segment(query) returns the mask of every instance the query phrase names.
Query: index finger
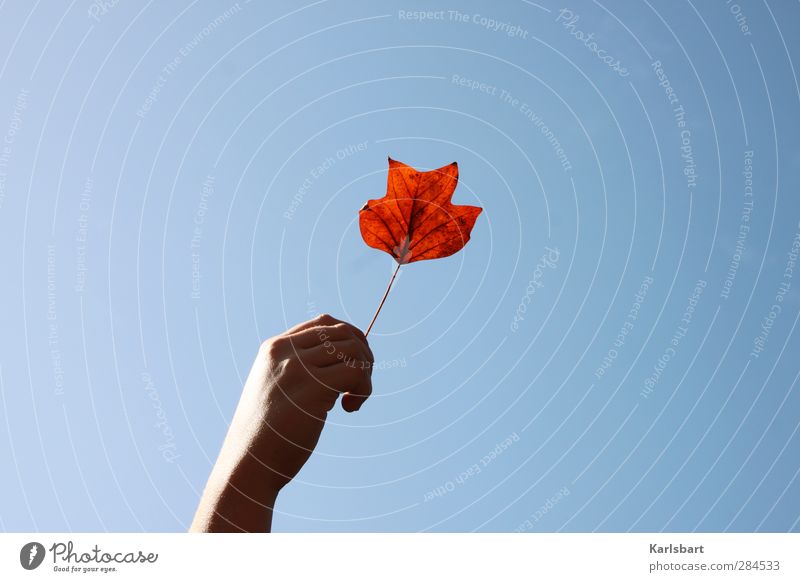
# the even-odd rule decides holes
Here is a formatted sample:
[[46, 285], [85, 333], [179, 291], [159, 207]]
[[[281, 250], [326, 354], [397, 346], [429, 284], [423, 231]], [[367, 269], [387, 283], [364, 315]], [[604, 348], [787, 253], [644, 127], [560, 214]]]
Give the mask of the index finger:
[[312, 327], [334, 325], [340, 323], [345, 323], [326, 313], [322, 314], [318, 315], [313, 318], [287, 329], [284, 335], [288, 335], [296, 333]]

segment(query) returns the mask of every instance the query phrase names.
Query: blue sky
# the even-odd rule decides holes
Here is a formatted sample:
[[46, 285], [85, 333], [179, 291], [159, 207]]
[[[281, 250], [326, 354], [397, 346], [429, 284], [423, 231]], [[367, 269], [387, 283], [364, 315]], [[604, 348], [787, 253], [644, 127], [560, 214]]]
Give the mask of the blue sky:
[[0, 362], [0, 528], [9, 531], [180, 531], [187, 528], [260, 341], [323, 311], [366, 328], [394, 267], [392, 258], [362, 243], [356, 213], [366, 200], [384, 195], [388, 155], [424, 170], [458, 161], [461, 178], [453, 202], [483, 206], [468, 246], [453, 257], [403, 266], [369, 340], [377, 360], [374, 395], [357, 415], [334, 411], [314, 456], [278, 499], [275, 531], [797, 531], [800, 527], [798, 342], [800, 237], [797, 42], [800, 8], [795, 2], [458, 2], [270, 2], [73, 3], [57, 8], [17, 1], [0, 5], [0, 225], [2, 252]]

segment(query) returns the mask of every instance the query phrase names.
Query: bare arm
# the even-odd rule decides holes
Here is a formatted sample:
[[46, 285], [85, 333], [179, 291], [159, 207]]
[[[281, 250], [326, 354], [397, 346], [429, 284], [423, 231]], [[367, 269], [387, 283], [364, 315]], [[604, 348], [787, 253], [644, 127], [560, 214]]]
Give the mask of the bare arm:
[[194, 532], [262, 532], [271, 530], [272, 512], [278, 493], [297, 473], [306, 462], [317, 443], [328, 413], [342, 393], [341, 406], [348, 412], [357, 411], [372, 392], [371, 375], [373, 356], [363, 332], [353, 326], [323, 314], [263, 343], [250, 372], [217, 461], [213, 468], [190, 529]]

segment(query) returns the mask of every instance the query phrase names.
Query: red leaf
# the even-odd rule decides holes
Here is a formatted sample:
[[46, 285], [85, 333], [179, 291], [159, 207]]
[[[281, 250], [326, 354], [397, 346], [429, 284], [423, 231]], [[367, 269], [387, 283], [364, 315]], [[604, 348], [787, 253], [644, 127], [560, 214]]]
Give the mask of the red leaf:
[[391, 254], [401, 264], [449, 256], [460, 250], [469, 241], [471, 231], [478, 216], [483, 211], [480, 207], [452, 204], [451, 199], [458, 180], [457, 162], [432, 171], [421, 172], [401, 162], [389, 158], [389, 166], [387, 192], [383, 198], [368, 201], [359, 212], [360, 232], [367, 245]]
[[361, 234], [367, 245], [391, 254], [398, 264], [375, 314], [366, 331], [368, 335], [387, 297], [400, 265], [417, 261], [446, 257], [458, 252], [469, 241], [471, 231], [478, 216], [483, 211], [480, 207], [452, 204], [451, 199], [458, 181], [458, 168], [456, 162], [433, 171], [421, 172], [401, 162], [389, 158], [387, 193], [383, 198], [368, 201], [360, 210], [359, 219]]

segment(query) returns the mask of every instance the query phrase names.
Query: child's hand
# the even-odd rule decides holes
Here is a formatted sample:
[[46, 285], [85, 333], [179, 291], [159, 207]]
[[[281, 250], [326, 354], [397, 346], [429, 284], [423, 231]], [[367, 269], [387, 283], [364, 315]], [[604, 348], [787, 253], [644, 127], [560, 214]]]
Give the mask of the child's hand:
[[342, 407], [349, 412], [357, 411], [372, 392], [371, 374], [374, 358], [363, 333], [353, 326], [323, 314], [264, 342], [252, 367], [220, 454], [210, 478], [191, 528], [195, 531], [266, 531], [270, 530], [272, 507], [280, 489], [295, 476], [315, 448], [328, 413], [342, 393]]

